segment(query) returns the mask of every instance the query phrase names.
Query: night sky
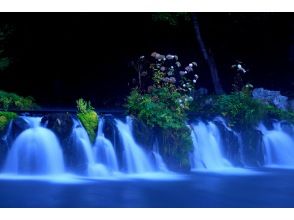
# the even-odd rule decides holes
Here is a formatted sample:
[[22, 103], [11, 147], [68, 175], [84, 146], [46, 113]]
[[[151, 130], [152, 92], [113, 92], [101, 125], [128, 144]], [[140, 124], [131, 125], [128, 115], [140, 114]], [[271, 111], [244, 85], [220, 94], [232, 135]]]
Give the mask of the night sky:
[[[7, 50], [13, 61], [12, 65], [5, 71], [1, 73], [0, 89], [20, 94], [25, 96], [32, 95], [40, 105], [46, 107], [74, 107], [76, 99], [80, 97], [91, 100], [94, 106], [100, 108], [105, 108], [121, 106], [130, 89], [127, 84], [132, 78], [133, 71], [130, 67], [130, 61], [141, 55], [148, 55], [154, 51], [164, 54], [169, 53], [178, 55], [183, 63], [195, 60], [200, 66], [198, 70], [199, 78], [198, 87], [207, 87], [212, 93], [213, 89], [208, 69], [202, 57], [190, 22], [180, 21], [179, 26], [171, 26], [163, 22], [153, 22], [151, 13], [0, 13], [0, 22], [14, 25], [15, 30], [8, 43]], [[283, 13], [198, 13], [199, 21], [203, 37], [207, 46], [213, 53], [220, 72], [220, 78], [226, 92], [230, 92], [230, 86], [232, 82], [232, 71], [230, 67], [236, 60], [240, 60], [246, 64], [249, 71], [246, 77], [255, 87], [265, 87], [282, 91], [284, 95], [294, 96], [294, 15]]]

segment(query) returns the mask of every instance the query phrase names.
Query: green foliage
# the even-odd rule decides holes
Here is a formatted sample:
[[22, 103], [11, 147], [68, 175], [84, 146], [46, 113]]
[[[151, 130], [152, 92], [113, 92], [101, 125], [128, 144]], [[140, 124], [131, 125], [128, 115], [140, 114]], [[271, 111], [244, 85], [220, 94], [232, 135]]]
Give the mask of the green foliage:
[[11, 110], [30, 110], [38, 108], [37, 104], [35, 103], [33, 98], [31, 97], [23, 97], [18, 95], [14, 93], [9, 93], [4, 91], [0, 91], [0, 108], [4, 110], [4, 111]]
[[13, 33], [14, 29], [13, 26], [6, 24], [0, 24], [0, 71], [4, 71], [11, 63], [11, 59], [8, 55], [7, 53], [8, 43], [9, 36]]
[[272, 105], [264, 105], [265, 110], [266, 118], [272, 119], [285, 120], [289, 122], [294, 124], [294, 112], [292, 111], [288, 111], [279, 109]]
[[251, 128], [257, 125], [261, 121], [269, 119], [286, 120], [294, 124], [294, 112], [279, 109], [272, 105], [265, 104], [258, 100], [252, 98], [250, 88], [253, 87], [249, 85], [248, 87], [244, 87], [242, 91], [238, 92], [234, 92], [230, 94], [226, 95], [215, 96], [205, 97], [201, 97], [195, 98], [191, 106], [191, 113], [199, 116], [208, 118], [212, 118], [216, 116], [222, 116], [227, 119], [229, 126], [235, 129], [240, 130], [244, 128]]
[[0, 112], [0, 131], [3, 131], [6, 126], [9, 122], [17, 117], [17, 114], [13, 112]]
[[175, 129], [166, 129], [162, 130], [163, 142], [163, 151], [164, 155], [169, 155], [173, 157], [178, 162], [181, 167], [188, 167], [189, 165], [188, 155], [191, 151], [193, 145], [191, 137], [191, 133], [190, 129], [186, 126], [182, 126], [182, 127]]
[[174, 26], [178, 25], [180, 20], [182, 19], [186, 21], [188, 21], [190, 20], [190, 16], [189, 13], [185, 12], [157, 12], [159, 13], [154, 13], [152, 16], [153, 21], [159, 21], [168, 23], [170, 25]]
[[178, 92], [165, 87], [153, 89], [151, 93], [141, 94], [135, 89], [132, 91], [128, 98], [127, 108], [129, 113], [136, 116], [143, 121], [148, 125], [152, 127], [156, 127], [157, 126], [164, 129], [178, 129], [182, 127], [186, 118], [186, 115], [183, 108], [180, 105], [178, 100], [181, 98], [181, 94]]
[[88, 102], [84, 100], [81, 98], [76, 101], [77, 107], [78, 112], [81, 113], [86, 113], [92, 111], [94, 111], [94, 109], [91, 105], [90, 101], [88, 101]]
[[90, 101], [87, 102], [82, 99], [78, 99], [76, 102], [78, 111], [77, 116], [81, 122], [88, 134], [91, 142], [94, 143], [96, 137], [96, 133], [98, 125], [98, 116], [94, 109], [91, 105]]
[[7, 57], [3, 57], [1, 58], [0, 59], [0, 71], [4, 71], [10, 64], [10, 59]]
[[235, 92], [228, 95], [222, 95], [216, 98], [216, 102], [214, 108], [216, 113], [225, 117], [228, 119], [229, 126], [234, 127], [238, 129], [251, 127], [257, 125], [264, 117], [265, 112], [263, 104], [259, 101], [254, 99], [245, 92], [241, 91], [242, 92]]
[[[148, 85], [144, 88], [140, 87], [133, 89], [128, 97], [126, 106], [128, 113], [136, 117], [152, 128], [161, 132], [164, 140], [163, 148], [164, 156], [170, 156], [175, 159], [182, 166], [188, 166], [188, 153], [192, 147], [192, 142], [190, 134], [190, 131], [185, 124], [187, 117], [186, 111], [189, 110], [190, 103], [192, 99], [191, 95], [194, 88], [193, 83], [197, 83], [198, 75], [193, 73], [193, 69], [198, 65], [195, 62], [191, 63], [182, 70], [181, 65], [176, 55], [162, 55], [155, 52], [150, 55], [154, 58], [154, 61], [147, 62], [149, 67], [141, 72], [145, 71], [146, 75], [151, 75], [152, 83]], [[190, 75], [190, 79], [186, 77]]]

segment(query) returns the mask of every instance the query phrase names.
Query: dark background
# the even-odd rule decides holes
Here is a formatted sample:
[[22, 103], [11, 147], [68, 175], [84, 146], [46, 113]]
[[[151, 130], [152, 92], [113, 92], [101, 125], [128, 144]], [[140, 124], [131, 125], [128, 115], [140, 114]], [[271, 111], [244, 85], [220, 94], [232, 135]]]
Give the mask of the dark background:
[[[130, 67], [130, 61], [141, 55], [149, 55], [154, 51], [164, 54], [170, 53], [178, 55], [182, 63], [196, 61], [200, 66], [198, 70], [199, 78], [198, 87], [205, 87], [213, 92], [210, 76], [206, 65], [200, 53], [194, 34], [192, 24], [183, 20], [176, 26], [171, 26], [164, 22], [154, 22], [151, 13], [0, 13], [0, 23], [13, 25], [15, 30], [8, 43], [8, 50], [13, 62], [11, 66], [1, 74], [0, 89], [20, 94], [25, 96], [32, 95], [40, 105], [46, 107], [74, 107], [76, 99], [82, 97], [91, 101], [95, 107], [104, 108], [121, 106], [130, 90], [128, 83], [132, 78], [133, 71]], [[245, 78], [256, 87], [265, 87], [270, 89], [281, 90], [283, 94], [293, 97], [294, 93], [294, 17], [292, 13], [198, 13], [199, 22], [203, 37], [207, 46], [213, 53], [220, 72], [220, 79], [227, 93], [231, 91], [232, 71], [230, 67], [236, 59], [244, 62], [249, 70]]]

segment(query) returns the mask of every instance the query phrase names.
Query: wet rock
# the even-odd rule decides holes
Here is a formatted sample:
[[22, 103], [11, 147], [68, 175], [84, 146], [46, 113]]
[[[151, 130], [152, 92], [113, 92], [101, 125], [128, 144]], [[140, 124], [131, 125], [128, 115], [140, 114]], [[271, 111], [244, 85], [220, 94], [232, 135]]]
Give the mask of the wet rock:
[[11, 139], [13, 139], [14, 140], [20, 133], [29, 128], [30, 128], [30, 124], [24, 119], [21, 117], [19, 117], [17, 118], [12, 121], [11, 134], [9, 134]]
[[278, 108], [281, 109], [286, 110], [288, 105], [288, 101], [287, 103], [288, 97], [281, 95], [280, 91], [275, 91], [267, 90], [263, 88], [257, 88], [253, 90], [252, 93], [253, 98], [258, 99], [267, 104], [272, 104]]
[[57, 136], [61, 142], [62, 142], [70, 136], [72, 132], [73, 124], [73, 120], [71, 115], [66, 113], [56, 113], [52, 114], [48, 114], [44, 116], [41, 120], [41, 124], [46, 127], [53, 131]]
[[232, 130], [227, 128], [224, 124], [219, 121], [216, 121], [215, 123], [218, 128], [220, 132], [222, 143], [224, 150], [224, 154], [225, 158], [229, 159], [232, 164], [236, 166], [238, 166], [242, 165], [243, 162], [242, 159], [240, 152], [240, 145], [239, 134]]
[[241, 135], [242, 139], [242, 153], [245, 165], [250, 166], [258, 167], [264, 164], [263, 148], [263, 139], [262, 141], [263, 136], [261, 132], [261, 131], [254, 129], [249, 129], [242, 131]]

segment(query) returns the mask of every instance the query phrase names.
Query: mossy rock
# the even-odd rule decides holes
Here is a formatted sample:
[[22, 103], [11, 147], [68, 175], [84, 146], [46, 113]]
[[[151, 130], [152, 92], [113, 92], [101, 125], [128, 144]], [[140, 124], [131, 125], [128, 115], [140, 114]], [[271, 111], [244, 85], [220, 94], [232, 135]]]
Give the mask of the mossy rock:
[[16, 118], [17, 118], [17, 114], [13, 112], [0, 112], [0, 131], [3, 131], [7, 125], [8, 125], [10, 121]]
[[79, 113], [78, 112], [77, 116], [87, 132], [89, 136], [91, 142], [93, 143], [95, 142], [96, 134], [98, 126], [98, 116], [96, 112], [94, 111], [87, 111], [89, 112]]

